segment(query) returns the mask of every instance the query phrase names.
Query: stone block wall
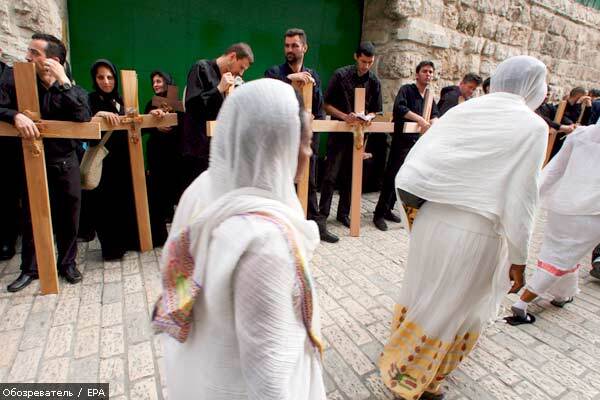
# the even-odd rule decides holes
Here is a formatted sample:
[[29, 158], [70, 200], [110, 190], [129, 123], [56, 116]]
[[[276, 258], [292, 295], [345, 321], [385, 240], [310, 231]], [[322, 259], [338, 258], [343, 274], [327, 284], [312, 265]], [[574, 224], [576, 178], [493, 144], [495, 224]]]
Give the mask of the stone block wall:
[[36, 32], [50, 33], [68, 42], [67, 0], [0, 0], [0, 48], [3, 53], [0, 60], [11, 64], [15, 61], [23, 61], [31, 35]]
[[549, 82], [554, 99], [560, 97], [573, 87], [600, 88], [600, 11], [582, 5], [571, 0], [365, 0], [363, 31], [363, 39], [375, 42], [379, 56], [375, 65], [378, 76], [382, 79], [385, 108], [390, 111], [397, 91], [402, 84], [414, 81], [414, 70], [419, 61], [427, 59], [434, 61], [437, 70], [433, 85], [437, 96], [442, 87], [459, 82], [463, 75], [469, 72], [477, 72], [485, 78], [492, 73], [498, 63], [511, 56], [525, 54], [537, 57], [547, 65], [549, 72]]

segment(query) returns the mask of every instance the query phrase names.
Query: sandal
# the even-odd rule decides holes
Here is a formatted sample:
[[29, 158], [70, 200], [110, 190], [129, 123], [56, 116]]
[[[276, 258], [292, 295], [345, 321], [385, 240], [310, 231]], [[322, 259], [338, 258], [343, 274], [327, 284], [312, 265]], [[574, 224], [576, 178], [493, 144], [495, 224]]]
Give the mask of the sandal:
[[554, 306], [559, 308], [563, 308], [566, 304], [571, 303], [575, 300], [573, 299], [575, 298], [571, 297], [564, 300], [557, 300], [555, 299], [549, 302]]
[[531, 324], [535, 322], [536, 320], [535, 316], [529, 313], [527, 313], [525, 318], [521, 316], [516, 315], [505, 317], [504, 319], [508, 324], [512, 326], [516, 326], [524, 324]]

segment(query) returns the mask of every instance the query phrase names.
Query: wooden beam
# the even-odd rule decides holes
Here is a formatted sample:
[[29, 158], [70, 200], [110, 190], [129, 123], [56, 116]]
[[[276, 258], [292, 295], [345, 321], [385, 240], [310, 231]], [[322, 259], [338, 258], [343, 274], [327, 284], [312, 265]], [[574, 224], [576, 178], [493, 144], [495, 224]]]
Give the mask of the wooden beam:
[[[40, 282], [40, 289], [43, 294], [53, 294], [58, 293], [58, 283], [57, 264], [54, 249], [54, 244], [48, 185], [45, 163], [44, 145], [41, 139], [22, 140], [30, 212], [31, 216], [33, 237]], [[37, 81], [34, 63], [14, 63], [14, 70], [15, 84], [18, 102], [18, 108], [20, 112], [29, 111], [40, 115], [39, 101], [37, 89]]]
[[130, 130], [132, 123], [138, 124], [140, 129], [155, 127], [164, 127], [175, 126], [178, 122], [176, 113], [168, 113], [162, 118], [158, 118], [149, 114], [145, 114], [134, 117], [122, 116], [120, 117], [121, 125], [110, 125], [103, 117], [93, 117], [91, 121], [92, 122], [100, 124], [100, 130], [104, 131], [117, 130]]
[[[336, 120], [314, 120], [312, 124], [313, 132], [346, 133], [354, 131], [355, 127], [350, 125], [345, 122]], [[394, 127], [394, 123], [390, 122], [371, 122], [370, 124], [363, 127], [363, 132], [393, 132]]]
[[[308, 207], [308, 197], [310, 173], [310, 163], [307, 163], [305, 166], [297, 183], [297, 194], [305, 215], [307, 217]], [[312, 115], [312, 103], [313, 83], [309, 83], [303, 84], [299, 82], [293, 82], [292, 85], [295, 89], [301, 93], [303, 100], [305, 111], [311, 115]]]
[[[141, 126], [138, 124], [132, 124], [128, 126], [130, 138], [129, 143], [129, 150], [131, 171], [132, 177], [140, 247], [142, 252], [149, 251], [153, 249], [152, 239], [150, 226], [149, 209], [146, 184], [142, 142], [141, 139]], [[121, 79], [123, 90], [123, 100], [126, 114], [133, 118], [137, 116], [139, 112], [138, 95], [138, 82], [136, 72], [131, 70], [121, 70]]]
[[[426, 121], [430, 120], [433, 104], [433, 92], [428, 87], [425, 92], [424, 101], [424, 106], [422, 116]], [[423, 133], [420, 126], [415, 122], [404, 122], [403, 133]]]
[[[547, 148], [545, 160], [543, 165], [545, 165], [549, 162], [553, 147], [555, 143], [557, 135], [557, 132], [551, 133], [550, 131], [549, 135]], [[554, 123], [561, 124], [567, 104], [567, 100], [562, 100], [559, 104], [557, 110], [555, 114]]]
[[[364, 146], [363, 147], [364, 134], [363, 125], [358, 125], [354, 133], [354, 140], [352, 164], [351, 206], [350, 213], [350, 235], [357, 238], [360, 234], [361, 210], [363, 160]], [[366, 93], [365, 88], [355, 88], [354, 111], [356, 114], [365, 113], [365, 99]]]
[[[96, 123], [82, 123], [63, 121], [50, 121], [40, 120], [36, 125], [43, 138], [60, 138], [83, 139], [100, 139], [100, 124]], [[17, 129], [12, 124], [4, 122], [0, 122], [0, 136], [10, 136], [19, 137], [20, 135]]]

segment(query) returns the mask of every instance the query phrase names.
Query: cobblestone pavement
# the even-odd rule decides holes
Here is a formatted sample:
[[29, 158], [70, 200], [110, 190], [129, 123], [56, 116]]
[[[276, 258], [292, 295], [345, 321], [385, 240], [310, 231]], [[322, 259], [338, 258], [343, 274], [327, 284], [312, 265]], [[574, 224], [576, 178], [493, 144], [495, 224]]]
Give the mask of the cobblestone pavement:
[[[130, 253], [120, 262], [102, 262], [98, 242], [80, 244], [80, 266], [85, 278], [81, 284], [73, 285], [62, 282], [60, 295], [38, 296], [38, 283], [17, 294], [6, 293], [6, 285], [18, 275], [19, 256], [0, 264], [0, 382], [110, 382], [111, 400], [166, 399], [162, 369], [162, 352], [159, 338], [153, 335], [148, 322], [152, 305], [160, 290], [160, 280], [157, 260], [158, 252]], [[331, 223], [332, 230], [343, 238], [337, 245], [321, 244], [313, 262], [322, 312], [323, 335], [326, 341], [325, 364], [325, 380], [330, 399], [392, 399], [391, 395], [380, 382], [375, 362], [388, 335], [393, 303], [401, 289], [407, 250], [407, 235], [396, 223], [387, 233], [377, 231], [370, 222], [376, 196], [371, 194], [364, 197], [363, 226], [360, 238], [350, 238], [347, 230], [335, 222]], [[445, 384], [450, 399], [565, 399], [600, 399], [600, 282], [589, 277], [586, 267], [581, 272], [581, 292], [573, 303], [559, 311], [544, 300], [531, 307], [538, 316], [536, 324], [514, 328], [498, 322], [488, 328], [474, 351]], [[531, 266], [540, 244], [543, 222], [540, 218], [532, 245]], [[514, 297], [506, 297], [505, 305], [510, 304]]]

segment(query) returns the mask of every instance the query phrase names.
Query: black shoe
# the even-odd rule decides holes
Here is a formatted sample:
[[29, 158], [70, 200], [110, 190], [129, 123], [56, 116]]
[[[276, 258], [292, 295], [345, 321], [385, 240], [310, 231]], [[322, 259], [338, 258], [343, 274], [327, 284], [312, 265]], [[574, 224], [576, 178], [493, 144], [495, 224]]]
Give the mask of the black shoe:
[[384, 216], [384, 219], [395, 223], [399, 223], [401, 222], [401, 218], [393, 213], [392, 211], [388, 211]]
[[597, 262], [592, 265], [592, 269], [590, 272], [590, 276], [591, 276], [597, 279], [600, 279], [600, 263]]
[[68, 267], [64, 270], [60, 272], [59, 273], [60, 276], [64, 277], [66, 281], [72, 284], [78, 283], [82, 280], [82, 276], [79, 270], [74, 265]]
[[320, 239], [325, 242], [330, 243], [335, 243], [339, 241], [339, 237], [332, 233], [328, 231], [326, 226], [326, 222], [319, 222], [321, 223], [317, 223], [319, 230]]
[[421, 395], [420, 400], [444, 400], [446, 397], [445, 393], [440, 393], [436, 394], [428, 392], [425, 392]]
[[345, 227], [350, 228], [350, 218], [346, 215], [342, 216], [337, 216], [336, 220], [344, 225]]
[[0, 261], [9, 260], [15, 255], [15, 247], [13, 244], [12, 246], [8, 244], [2, 244], [0, 247]]
[[375, 218], [374, 217], [373, 222], [377, 229], [378, 229], [381, 231], [387, 231], [388, 229], [388, 227], [383, 217], [378, 217], [380, 218]]
[[17, 279], [7, 286], [7, 292], [17, 292], [25, 288], [31, 284], [34, 280], [38, 279], [38, 274], [31, 274], [22, 272]]
[[104, 261], [114, 261], [122, 259], [126, 252], [127, 251], [121, 251], [123, 252], [107, 253], [102, 252], [102, 257]]
[[92, 232], [84, 233], [79, 233], [78, 236], [78, 240], [81, 242], [89, 242], [93, 241], [96, 236], [96, 234], [93, 230]]
[[572, 303], [574, 300], [574, 298], [573, 297], [568, 297], [570, 298], [559, 300], [555, 299], [549, 302], [554, 306], [559, 308], [563, 308], [566, 304]]

